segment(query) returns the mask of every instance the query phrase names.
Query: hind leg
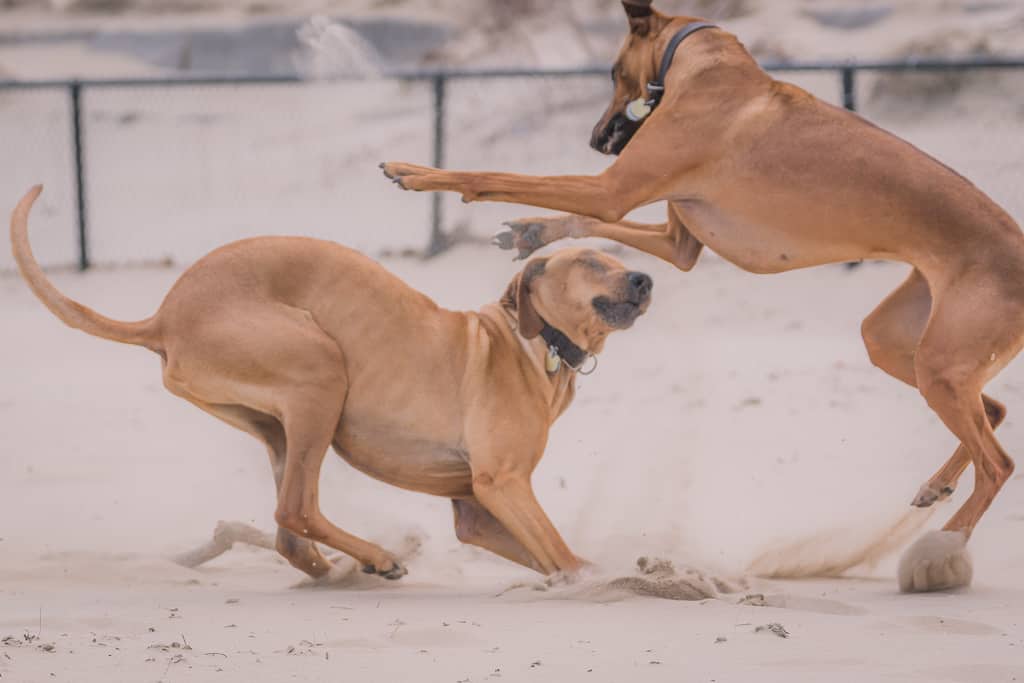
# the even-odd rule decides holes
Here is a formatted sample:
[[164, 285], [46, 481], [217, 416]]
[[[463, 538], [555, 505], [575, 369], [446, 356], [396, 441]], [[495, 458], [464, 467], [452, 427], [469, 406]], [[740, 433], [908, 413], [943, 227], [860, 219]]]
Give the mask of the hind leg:
[[[863, 322], [862, 334], [871, 362], [890, 375], [911, 386], [917, 387], [915, 356], [931, 312], [932, 300], [928, 284], [920, 272], [914, 269], [906, 280], [884, 300]], [[970, 456], [962, 443], [949, 459], [919, 490], [911, 505], [925, 508], [952, 495], [959, 478], [970, 463]], [[993, 429], [999, 426], [1006, 414], [1005, 406], [982, 394], [986, 414]]]
[[376, 545], [351, 534], [334, 525], [321, 512], [319, 502], [319, 481], [321, 465], [335, 433], [341, 407], [331, 393], [312, 392], [304, 388], [285, 399], [283, 407], [283, 423], [287, 441], [284, 471], [275, 518], [281, 528], [302, 538], [322, 543], [348, 554], [361, 563], [364, 572], [376, 574], [388, 579], [399, 579], [407, 573], [395, 556]]
[[[319, 328], [307, 312], [278, 304], [258, 304], [249, 309], [213, 312], [197, 324], [191, 324], [187, 334], [169, 334], [164, 381], [172, 392], [186, 397], [201, 406], [239, 406], [263, 416], [273, 416], [274, 423], [262, 424], [263, 434], [251, 424], [249, 431], [266, 440], [280, 479], [275, 518], [279, 526], [278, 546], [291, 562], [313, 576], [322, 575], [319, 566], [322, 557], [312, 544], [320, 542], [356, 558], [368, 572], [399, 579], [405, 572], [390, 553], [331, 524], [320, 511], [318, 490], [320, 467], [339, 424], [347, 389], [344, 359], [336, 343]], [[237, 415], [211, 413], [237, 422]], [[278, 454], [283, 451], [283, 468]]]
[[[190, 396], [182, 396], [201, 409], [226, 423], [252, 435], [264, 443], [268, 451], [276, 488], [279, 494], [283, 476], [286, 450], [285, 437], [283, 427], [275, 418], [240, 405], [209, 404]], [[304, 572], [312, 578], [320, 578], [328, 573], [332, 565], [321, 553], [313, 542], [298, 536], [284, 528], [278, 527], [274, 547], [292, 566]], [[229, 548], [229, 544], [219, 549], [221, 553]]]
[[[970, 455], [962, 444], [950, 459], [927, 481], [922, 485], [911, 504], [918, 507], [928, 507], [937, 501], [946, 499], [953, 494], [957, 482], [971, 461]], [[994, 431], [1003, 421], [1006, 415], [1006, 409], [1003, 404], [982, 393], [981, 397], [987, 418]]]
[[[908, 549], [900, 564], [900, 586], [903, 591], [938, 590], [966, 585], [970, 582], [971, 572], [966, 553], [967, 540], [1003, 485], [1013, 473], [1014, 463], [997, 440], [981, 394], [982, 387], [1020, 350], [1024, 325], [1024, 307], [1003, 294], [998, 284], [975, 276], [961, 278], [945, 288], [942, 296], [938, 296], [915, 359], [915, 367], [918, 386], [929, 405], [959, 439], [974, 467], [975, 479], [973, 492], [941, 530], [928, 534]], [[977, 306], [978, 299], [997, 302], [1003, 305]]]

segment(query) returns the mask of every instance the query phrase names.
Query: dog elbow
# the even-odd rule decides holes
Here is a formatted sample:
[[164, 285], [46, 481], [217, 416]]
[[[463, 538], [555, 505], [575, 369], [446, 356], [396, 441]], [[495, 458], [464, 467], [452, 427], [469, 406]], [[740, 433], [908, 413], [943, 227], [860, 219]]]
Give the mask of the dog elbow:
[[624, 218], [627, 212], [620, 207], [608, 207], [603, 209], [602, 209], [594, 215], [594, 217], [605, 223], [618, 223]]
[[474, 492], [480, 492], [494, 489], [496, 486], [495, 476], [488, 472], [475, 473], [472, 479], [472, 488]]
[[500, 493], [510, 487], [514, 487], [530, 476], [517, 469], [512, 471], [502, 471], [496, 472], [484, 471], [474, 474], [472, 481], [472, 488], [475, 495], [479, 498], [488, 498]]

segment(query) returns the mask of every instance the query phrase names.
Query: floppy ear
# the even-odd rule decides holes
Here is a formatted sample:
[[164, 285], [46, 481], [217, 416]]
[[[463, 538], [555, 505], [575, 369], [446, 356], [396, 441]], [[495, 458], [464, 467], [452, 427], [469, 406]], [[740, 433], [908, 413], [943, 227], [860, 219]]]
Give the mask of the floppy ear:
[[520, 334], [527, 339], [532, 339], [539, 334], [544, 324], [534, 307], [530, 298], [532, 281], [538, 276], [543, 273], [546, 266], [547, 258], [533, 258], [527, 265], [510, 283], [500, 302], [502, 306], [517, 312], [518, 326]]
[[652, 12], [651, 4], [652, 0], [621, 0], [628, 19], [631, 33], [642, 37], [650, 33]]

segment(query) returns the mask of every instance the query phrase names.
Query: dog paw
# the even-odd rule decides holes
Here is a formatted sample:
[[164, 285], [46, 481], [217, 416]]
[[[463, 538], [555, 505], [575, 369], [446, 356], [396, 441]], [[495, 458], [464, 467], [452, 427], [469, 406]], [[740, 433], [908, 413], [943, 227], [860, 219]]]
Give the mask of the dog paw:
[[519, 221], [511, 221], [503, 223], [507, 230], [500, 231], [494, 235], [491, 243], [505, 250], [517, 249], [518, 253], [514, 260], [523, 260], [548, 243], [544, 238], [543, 232], [546, 225], [536, 219], [524, 219]]
[[423, 184], [429, 174], [438, 173], [438, 169], [400, 162], [383, 162], [378, 165], [386, 177], [390, 179], [403, 190], [412, 190], [417, 191], [426, 189]]
[[954, 490], [952, 486], [944, 486], [938, 489], [934, 487], [928, 482], [923, 484], [912, 502], [912, 506], [923, 508], [929, 507], [936, 502], [944, 500], [948, 498], [953, 494]]
[[407, 569], [396, 561], [393, 560], [386, 564], [382, 564], [382, 568], [379, 568], [375, 565], [371, 564], [363, 565], [362, 568], [363, 573], [376, 575], [389, 580], [397, 580], [408, 574]]
[[967, 547], [967, 535], [959, 531], [932, 531], [925, 534], [906, 550], [900, 561], [898, 571], [898, 581], [901, 592], [924, 592], [948, 590], [968, 586], [972, 580], [973, 570]]

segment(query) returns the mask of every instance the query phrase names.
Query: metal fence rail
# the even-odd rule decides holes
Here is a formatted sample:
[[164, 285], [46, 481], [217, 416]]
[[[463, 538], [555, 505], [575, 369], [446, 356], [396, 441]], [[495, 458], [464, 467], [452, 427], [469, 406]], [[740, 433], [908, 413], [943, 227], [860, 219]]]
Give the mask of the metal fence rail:
[[[0, 79], [0, 90], [63, 89], [67, 91], [71, 106], [74, 183], [77, 213], [78, 266], [85, 271], [90, 265], [86, 193], [87, 177], [83, 157], [83, 143], [86, 132], [82, 109], [82, 94], [85, 89], [136, 88], [198, 86], [233, 86], [291, 84], [299, 85], [307, 81], [297, 76], [244, 76], [215, 75], [175, 78], [130, 78], [14, 81]], [[434, 167], [443, 168], [445, 159], [446, 102], [447, 82], [455, 80], [482, 80], [512, 78], [607, 77], [609, 70], [603, 66], [567, 69], [485, 69], [477, 70], [455, 69], [390, 71], [375, 78], [405, 81], [425, 81], [431, 83], [433, 127], [432, 159]], [[859, 71], [891, 72], [898, 71], [961, 71], [973, 69], [1024, 69], [1024, 58], [1002, 59], [979, 58], [955, 60], [929, 59], [886, 62], [787, 62], [762, 64], [766, 70], [780, 72], [835, 72], [839, 78], [841, 101], [845, 108], [856, 112], [856, 76]], [[428, 255], [436, 254], [446, 246], [440, 193], [435, 193], [431, 206], [431, 231], [426, 251]]]

